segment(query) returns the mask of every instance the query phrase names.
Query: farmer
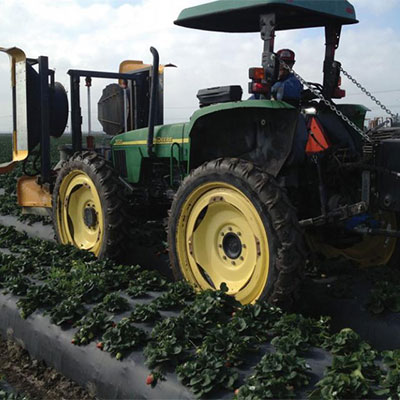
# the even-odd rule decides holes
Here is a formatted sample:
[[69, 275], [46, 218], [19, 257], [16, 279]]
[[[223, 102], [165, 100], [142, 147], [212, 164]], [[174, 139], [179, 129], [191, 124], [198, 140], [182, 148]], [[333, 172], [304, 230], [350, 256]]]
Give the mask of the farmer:
[[[279, 70], [278, 81], [272, 86], [271, 93], [273, 99], [281, 101], [285, 101], [295, 106], [299, 106], [299, 104], [303, 87], [300, 81], [281, 63]], [[292, 50], [288, 49], [282, 49], [277, 52], [277, 56], [288, 66], [292, 68], [295, 63], [295, 54]]]

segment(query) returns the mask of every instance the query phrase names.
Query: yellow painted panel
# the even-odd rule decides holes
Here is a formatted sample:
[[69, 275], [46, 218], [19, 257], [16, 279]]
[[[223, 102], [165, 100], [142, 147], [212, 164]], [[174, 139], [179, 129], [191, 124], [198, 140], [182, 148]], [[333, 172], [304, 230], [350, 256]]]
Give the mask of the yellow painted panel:
[[40, 207], [51, 208], [52, 206], [51, 194], [47, 191], [40, 185], [36, 181], [36, 177], [23, 176], [18, 180], [17, 187], [17, 196], [19, 205], [25, 207]]

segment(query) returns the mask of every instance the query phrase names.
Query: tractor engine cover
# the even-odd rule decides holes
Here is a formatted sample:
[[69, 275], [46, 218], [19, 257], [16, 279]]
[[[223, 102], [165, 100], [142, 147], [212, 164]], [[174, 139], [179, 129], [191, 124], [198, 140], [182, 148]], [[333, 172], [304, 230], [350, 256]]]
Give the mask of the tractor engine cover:
[[[377, 185], [379, 196], [380, 207], [387, 210], [396, 211], [400, 211], [400, 179], [394, 175], [389, 173], [379, 172], [377, 175]], [[377, 166], [392, 171], [400, 173], [400, 139], [387, 139], [389, 140], [384, 140], [380, 143], [377, 155]]]
[[[123, 132], [125, 127], [124, 114], [124, 96], [123, 89], [117, 84], [110, 84], [103, 89], [102, 95], [98, 103], [98, 119], [102, 126], [105, 133], [114, 136]], [[129, 105], [127, 112], [128, 114]]]

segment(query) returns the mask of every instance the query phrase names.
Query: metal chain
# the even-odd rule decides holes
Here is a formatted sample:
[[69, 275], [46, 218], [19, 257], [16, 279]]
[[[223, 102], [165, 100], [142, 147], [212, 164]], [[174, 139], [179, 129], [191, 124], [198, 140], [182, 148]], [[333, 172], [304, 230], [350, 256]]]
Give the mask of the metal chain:
[[384, 105], [374, 96], [365, 88], [353, 77], [346, 71], [341, 67], [340, 66], [340, 70], [343, 74], [345, 76], [354, 84], [368, 97], [373, 101], [383, 110], [388, 114], [395, 120], [399, 117], [395, 114]]
[[283, 60], [279, 59], [280, 64], [291, 73], [305, 86], [318, 98], [323, 101], [325, 105], [329, 107], [331, 111], [332, 111], [351, 127], [365, 140], [368, 142], [372, 142], [370, 137], [361, 129], [356, 125], [346, 116], [339, 110], [338, 110], [334, 104], [323, 96], [318, 90], [314, 88], [298, 74], [287, 64]]

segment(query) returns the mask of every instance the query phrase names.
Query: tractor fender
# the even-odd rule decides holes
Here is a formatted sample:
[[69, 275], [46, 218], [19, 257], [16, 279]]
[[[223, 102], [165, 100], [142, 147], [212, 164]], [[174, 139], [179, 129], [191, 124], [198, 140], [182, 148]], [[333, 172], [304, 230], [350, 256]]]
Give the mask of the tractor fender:
[[195, 112], [185, 128], [185, 136], [190, 138], [190, 161], [188, 166], [190, 170], [210, 160], [223, 157], [235, 157], [250, 161], [259, 166], [274, 177], [278, 175], [292, 150], [299, 114], [299, 110], [284, 102], [265, 100], [246, 100], [246, 101], [222, 103], [205, 107]]

